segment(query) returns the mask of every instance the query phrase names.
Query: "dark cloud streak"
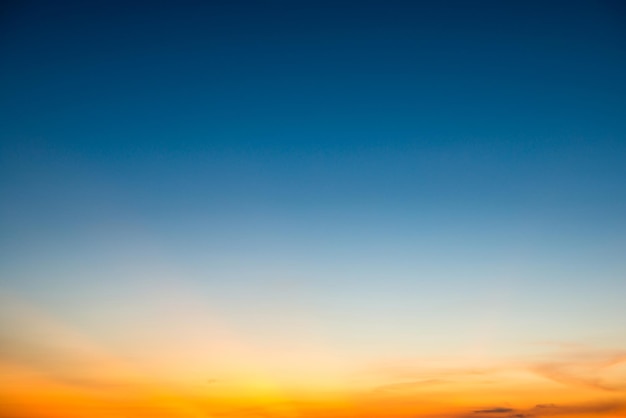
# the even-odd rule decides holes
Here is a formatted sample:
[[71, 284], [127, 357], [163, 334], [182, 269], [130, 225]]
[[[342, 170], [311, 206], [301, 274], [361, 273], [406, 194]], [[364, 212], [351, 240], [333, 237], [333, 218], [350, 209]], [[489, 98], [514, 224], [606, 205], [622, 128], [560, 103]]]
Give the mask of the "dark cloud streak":
[[507, 413], [514, 412], [515, 410], [511, 408], [501, 407], [495, 407], [497, 408], [486, 409], [473, 411], [473, 413], [478, 414], [494, 414]]

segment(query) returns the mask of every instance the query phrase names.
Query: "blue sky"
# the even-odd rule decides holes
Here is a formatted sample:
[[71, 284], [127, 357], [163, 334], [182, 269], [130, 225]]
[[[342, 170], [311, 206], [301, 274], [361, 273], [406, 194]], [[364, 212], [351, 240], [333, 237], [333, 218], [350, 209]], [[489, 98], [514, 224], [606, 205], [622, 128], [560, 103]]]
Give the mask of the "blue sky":
[[240, 333], [269, 341], [299, 341], [301, 328], [313, 327], [330, 344], [365, 358], [408, 357], [422, 353], [459, 355], [460, 347], [490, 346], [485, 357], [514, 356], [548, 340], [594, 342], [601, 346], [624, 347], [626, 219], [626, 32], [624, 8], [616, 2], [380, 2], [236, 1], [133, 4], [102, 2], [14, 2], [3, 11], [0, 158], [0, 285], [3, 290], [42, 306], [110, 344], [133, 347], [125, 328], [139, 327], [150, 315], [141, 309], [168, 294], [152, 294], [159, 286], [183, 288]]

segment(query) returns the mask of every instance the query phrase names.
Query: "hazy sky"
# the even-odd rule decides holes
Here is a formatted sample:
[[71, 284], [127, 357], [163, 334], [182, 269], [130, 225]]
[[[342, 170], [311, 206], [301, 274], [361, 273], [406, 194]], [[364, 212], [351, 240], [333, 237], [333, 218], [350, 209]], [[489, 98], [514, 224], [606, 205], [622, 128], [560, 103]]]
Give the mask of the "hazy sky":
[[[13, 1], [2, 7], [0, 18], [0, 295], [2, 299], [0, 369], [13, 383], [0, 386], [5, 406], [21, 417], [90, 416], [127, 416], [115, 382], [142, 382], [134, 405], [152, 405], [148, 416], [397, 417], [625, 416], [626, 344], [626, 8], [618, 1], [258, 1], [201, 2]], [[178, 396], [167, 408], [146, 394], [146, 386]], [[26, 407], [33, 398], [40, 405], [55, 405], [44, 412]]]

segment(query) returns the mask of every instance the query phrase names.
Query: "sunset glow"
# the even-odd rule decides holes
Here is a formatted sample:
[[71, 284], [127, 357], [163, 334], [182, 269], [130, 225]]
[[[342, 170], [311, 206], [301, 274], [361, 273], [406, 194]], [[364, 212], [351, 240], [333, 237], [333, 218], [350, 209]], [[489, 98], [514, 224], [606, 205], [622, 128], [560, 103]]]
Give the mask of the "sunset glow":
[[1, 9], [0, 182], [0, 418], [626, 418], [626, 9], [617, 1], [354, 1], [297, 0], [141, 2], [16, 0]]

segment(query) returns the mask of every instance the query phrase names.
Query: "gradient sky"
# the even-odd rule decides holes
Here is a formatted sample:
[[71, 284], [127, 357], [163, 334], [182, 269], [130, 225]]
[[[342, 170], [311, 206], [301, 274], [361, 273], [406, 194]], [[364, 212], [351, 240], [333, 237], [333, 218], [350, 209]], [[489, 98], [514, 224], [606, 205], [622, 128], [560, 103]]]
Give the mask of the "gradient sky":
[[264, 417], [343, 418], [591, 416], [626, 417], [626, 8], [620, 1], [203, 1], [205, 2], [12, 1], [0, 13], [0, 307], [0, 406], [16, 417]]

